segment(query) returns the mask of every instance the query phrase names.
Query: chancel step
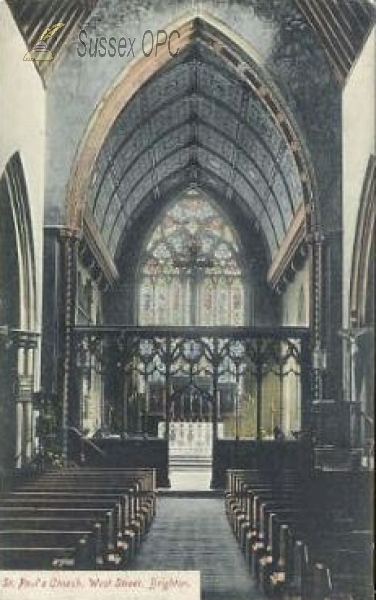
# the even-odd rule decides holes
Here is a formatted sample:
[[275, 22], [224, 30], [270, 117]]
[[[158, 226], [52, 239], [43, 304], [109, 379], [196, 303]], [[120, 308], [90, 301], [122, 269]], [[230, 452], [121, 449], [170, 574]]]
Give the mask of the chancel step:
[[186, 456], [180, 456], [170, 455], [169, 465], [173, 469], [186, 469], [194, 471], [198, 469], [211, 469], [211, 462], [212, 462], [210, 457], [206, 457], [194, 455]]

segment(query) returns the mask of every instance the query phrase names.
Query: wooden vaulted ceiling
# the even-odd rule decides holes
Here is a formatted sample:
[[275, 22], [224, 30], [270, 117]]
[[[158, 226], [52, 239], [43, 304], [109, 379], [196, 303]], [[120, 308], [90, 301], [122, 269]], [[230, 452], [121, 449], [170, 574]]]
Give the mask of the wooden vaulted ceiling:
[[[336, 76], [340, 82], [344, 82], [375, 20], [375, 5], [368, 0], [294, 0], [296, 5], [315, 32], [319, 41], [323, 47]], [[53, 23], [64, 22], [65, 25], [50, 42], [49, 47], [56, 55], [62, 51], [69, 38], [83, 26], [98, 3], [98, 0], [7, 0], [16, 21], [29, 49], [33, 48], [45, 28]], [[45, 80], [53, 64], [46, 62], [34, 63]]]
[[260, 100], [229, 67], [222, 59], [201, 42], [199, 26], [195, 42], [165, 69], [157, 73], [138, 92], [119, 115], [110, 131], [97, 159], [88, 198], [87, 210], [94, 219], [105, 243], [114, 258], [121, 249], [122, 238], [133, 224], [136, 215], [184, 188], [192, 185], [212, 193], [217, 198], [222, 198], [229, 210], [235, 205], [242, 207], [247, 217], [263, 235], [270, 260], [278, 250], [303, 199], [301, 179], [291, 148]]

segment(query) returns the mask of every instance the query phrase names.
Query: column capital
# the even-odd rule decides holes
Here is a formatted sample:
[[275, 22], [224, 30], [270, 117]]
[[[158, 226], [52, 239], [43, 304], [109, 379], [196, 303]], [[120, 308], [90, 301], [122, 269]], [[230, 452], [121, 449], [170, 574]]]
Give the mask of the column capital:
[[8, 347], [8, 348], [13, 347], [17, 348], [34, 349], [38, 346], [38, 341], [41, 334], [38, 332], [13, 328], [6, 326], [2, 326], [0, 329], [0, 336], [4, 338]]
[[18, 348], [24, 348], [28, 350], [31, 349], [35, 349], [38, 345], [38, 341], [40, 334], [36, 332], [24, 331], [18, 330], [14, 330], [14, 337], [15, 343]]
[[60, 239], [65, 241], [66, 240], [70, 240], [73, 242], [77, 242], [80, 240], [81, 236], [81, 231], [67, 227], [63, 227], [58, 230]]
[[312, 232], [307, 234], [306, 239], [306, 243], [309, 245], [318, 245], [323, 244], [326, 238], [320, 231], [314, 231]]

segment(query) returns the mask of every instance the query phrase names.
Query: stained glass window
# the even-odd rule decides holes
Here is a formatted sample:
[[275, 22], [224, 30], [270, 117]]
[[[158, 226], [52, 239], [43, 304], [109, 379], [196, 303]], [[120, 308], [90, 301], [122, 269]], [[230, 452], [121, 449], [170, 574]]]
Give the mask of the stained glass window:
[[232, 228], [212, 203], [196, 191], [190, 191], [174, 203], [164, 214], [154, 229], [143, 252], [139, 282], [140, 288], [139, 319], [140, 325], [244, 325], [244, 287], [239, 255], [239, 246]]

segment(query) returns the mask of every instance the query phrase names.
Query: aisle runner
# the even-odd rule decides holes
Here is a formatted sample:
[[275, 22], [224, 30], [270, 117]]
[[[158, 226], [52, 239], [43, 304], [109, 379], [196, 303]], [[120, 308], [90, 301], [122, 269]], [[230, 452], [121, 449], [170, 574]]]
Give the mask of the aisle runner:
[[201, 570], [202, 600], [261, 600], [265, 598], [252, 582], [242, 555], [228, 525], [224, 510], [224, 503], [222, 499], [174, 498], [158, 498], [157, 515], [149, 534], [134, 565], [134, 569], [147, 570]]

